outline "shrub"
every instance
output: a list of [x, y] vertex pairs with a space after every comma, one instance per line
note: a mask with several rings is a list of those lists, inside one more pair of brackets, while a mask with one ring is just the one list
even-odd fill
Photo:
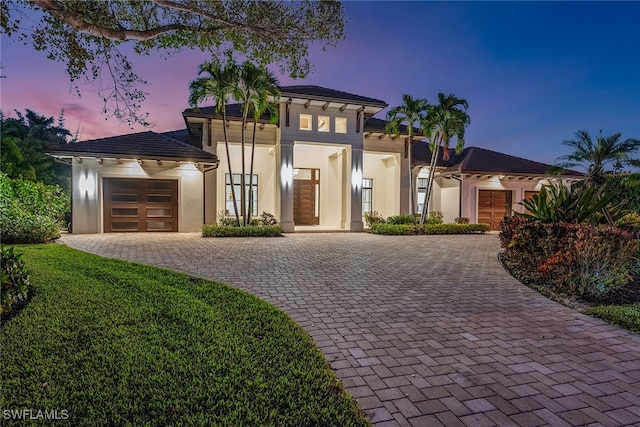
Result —
[[438, 211], [431, 211], [429, 214], [428, 218], [426, 219], [425, 224], [443, 224], [444, 220], [443, 221], [444, 215], [442, 212]]
[[431, 235], [454, 234], [462, 234], [483, 233], [491, 230], [489, 224], [426, 224], [420, 227], [406, 224], [373, 224], [370, 231], [375, 234], [392, 235], [401, 235], [424, 234]]
[[628, 283], [629, 274], [637, 258], [640, 242], [633, 239], [630, 233], [615, 227], [600, 225], [555, 223], [545, 224], [525, 218], [515, 217], [501, 222], [500, 240], [508, 261], [514, 263], [533, 281], [554, 292], [569, 295], [593, 299], [614, 291]]
[[217, 220], [217, 224], [221, 226], [238, 226], [240, 225], [238, 221], [235, 217], [236, 216], [231, 217], [227, 216], [226, 215], [225, 211], [219, 211], [218, 214]]
[[272, 237], [281, 236], [284, 231], [281, 225], [261, 225], [239, 226], [228, 226], [213, 224], [209, 225], [203, 225], [202, 232], [202, 237]]
[[1, 313], [4, 314], [10, 312], [14, 303], [27, 299], [29, 284], [29, 275], [20, 254], [15, 253], [13, 247], [1, 247], [1, 280], [2, 284], [1, 303]]
[[386, 223], [386, 221], [382, 215], [380, 215], [377, 211], [373, 211], [371, 212], [365, 212], [364, 217], [365, 223], [368, 228], [371, 228], [373, 224], [377, 224]]
[[457, 224], [468, 224], [470, 223], [470, 219], [467, 217], [457, 217], [454, 219], [454, 223]]
[[405, 225], [409, 224], [413, 225], [414, 224], [414, 220], [411, 215], [407, 214], [399, 214], [401, 215], [397, 215], [388, 217], [386, 222], [389, 224], [398, 225]]
[[276, 225], [279, 223], [278, 222], [274, 215], [265, 211], [263, 211], [261, 215], [259, 220], [262, 225], [268, 225], [266, 226]]
[[0, 228], [2, 232], [1, 240], [5, 243], [41, 243], [60, 237], [59, 230], [65, 221], [66, 214], [70, 209], [70, 198], [57, 187], [35, 182], [9, 178], [0, 172]]

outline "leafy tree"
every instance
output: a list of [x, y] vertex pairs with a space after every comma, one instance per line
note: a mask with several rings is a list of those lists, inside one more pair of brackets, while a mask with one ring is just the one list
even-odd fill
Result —
[[603, 136], [601, 130], [594, 143], [587, 130], [578, 130], [575, 139], [566, 140], [562, 143], [573, 150], [570, 154], [560, 157], [561, 162], [557, 166], [563, 168], [570, 168], [581, 166], [587, 170], [587, 183], [593, 187], [598, 188], [604, 185], [608, 174], [612, 174], [622, 171], [624, 167], [631, 166], [640, 167], [640, 159], [634, 158], [633, 154], [637, 152], [640, 147], [640, 140], [632, 138], [620, 141], [622, 134], [618, 132], [608, 136]]
[[214, 59], [213, 61], [202, 63], [199, 68], [199, 75], [206, 74], [206, 77], [200, 77], [190, 83], [190, 87], [189, 104], [196, 108], [202, 102], [210, 100], [214, 103], [215, 111], [222, 114], [223, 120], [223, 131], [228, 169], [230, 177], [230, 183], [235, 216], [238, 224], [240, 223], [239, 213], [237, 203], [233, 178], [229, 148], [229, 144], [226, 126], [227, 119], [226, 112], [226, 106], [231, 96], [237, 85], [238, 79], [238, 66], [230, 59], [225, 65], [219, 61]]
[[468, 102], [463, 98], [458, 98], [451, 94], [446, 96], [442, 93], [438, 93], [438, 97], [439, 105], [430, 105], [427, 110], [427, 115], [421, 122], [423, 133], [429, 140], [431, 155], [430, 165], [427, 189], [424, 195], [423, 209], [421, 214], [420, 225], [424, 224], [426, 218], [429, 211], [429, 204], [433, 187], [434, 178], [437, 161], [441, 148], [444, 161], [449, 158], [450, 140], [456, 136], [457, 142], [455, 150], [457, 154], [461, 153], [464, 147], [466, 126], [470, 125], [470, 117], [466, 112], [468, 109]]
[[60, 113], [57, 125], [54, 118], [42, 116], [27, 108], [26, 114], [16, 111], [17, 118], [7, 118], [0, 113], [2, 152], [0, 156], [0, 168], [8, 177], [42, 182], [47, 185], [59, 185], [65, 192], [70, 193], [71, 189], [71, 172], [69, 166], [57, 162], [45, 153], [47, 148], [72, 141], [71, 133], [62, 126], [64, 122], [64, 112]]
[[0, 30], [8, 36], [32, 45], [36, 50], [46, 52], [49, 59], [65, 63], [67, 72], [72, 82], [84, 75], [90, 81], [110, 81], [98, 90], [104, 101], [103, 113], [129, 123], [146, 123], [146, 117], [138, 111], [147, 94], [138, 87], [145, 82], [135, 72], [130, 61], [119, 48], [128, 41], [136, 54], [147, 55], [157, 52], [170, 55], [183, 48], [198, 49], [215, 55], [232, 51], [260, 64], [279, 63], [281, 72], [289, 73], [293, 77], [304, 77], [311, 70], [307, 57], [309, 45], [314, 41], [324, 48], [337, 45], [344, 37], [345, 16], [342, 5], [336, 1], [265, 1], [243, 0], [222, 1], [216, 0], [110, 0], [94, 1], [72, 0], [0, 0]]
[[397, 136], [400, 134], [400, 128], [403, 123], [407, 123], [408, 141], [407, 154], [410, 174], [409, 187], [410, 214], [413, 219], [414, 226], [416, 225], [415, 216], [416, 208], [415, 204], [413, 168], [412, 167], [412, 145], [414, 144], [413, 137], [415, 133], [414, 125], [419, 125], [425, 119], [428, 106], [428, 101], [422, 98], [416, 99], [407, 94], [403, 94], [402, 97], [403, 104], [390, 109], [387, 114], [387, 122], [385, 132], [389, 134], [393, 134]]

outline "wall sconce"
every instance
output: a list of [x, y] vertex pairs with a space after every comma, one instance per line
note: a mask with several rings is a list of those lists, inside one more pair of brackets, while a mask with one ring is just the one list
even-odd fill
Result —
[[79, 179], [79, 187], [81, 195], [91, 197], [95, 194], [95, 179], [93, 175], [88, 173], [86, 174], [83, 173]]
[[283, 164], [282, 168], [281, 169], [281, 182], [284, 187], [291, 186], [293, 182], [293, 177], [294, 173], [293, 168], [291, 164]]
[[184, 176], [190, 178], [197, 176], [199, 171], [195, 164], [191, 162], [187, 162], [189, 163], [186, 163], [181, 166], [182, 174]]
[[363, 174], [361, 169], [360, 168], [356, 168], [352, 170], [352, 186], [355, 190], [356, 189], [360, 188], [362, 185]]

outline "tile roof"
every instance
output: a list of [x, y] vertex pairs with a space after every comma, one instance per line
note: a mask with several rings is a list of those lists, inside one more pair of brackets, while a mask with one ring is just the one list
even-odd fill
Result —
[[[364, 132], [380, 133], [384, 133], [386, 124], [386, 120], [385, 120], [372, 117], [365, 120], [364, 127]], [[408, 127], [405, 125], [400, 125], [399, 128], [400, 134], [406, 135]], [[414, 127], [414, 135], [418, 136], [422, 135], [421, 130]]]
[[[450, 157], [446, 162], [442, 157], [442, 153], [440, 153], [437, 165], [444, 168], [446, 172], [471, 173], [484, 173], [514, 175], [528, 175], [543, 176], [548, 175], [548, 169], [550, 165], [478, 147], [469, 147], [464, 149], [462, 153], [458, 155], [452, 150], [450, 150]], [[431, 153], [429, 149], [429, 144], [424, 142], [418, 142], [413, 146], [412, 153], [414, 164], [419, 165], [429, 165]], [[583, 177], [582, 173], [576, 171], [568, 170], [562, 176], [568, 176]]]
[[295, 85], [293, 86], [281, 86], [280, 89], [283, 96], [298, 96], [302, 95], [306, 98], [316, 99], [328, 101], [346, 101], [352, 103], [361, 103], [384, 108], [389, 105], [384, 101], [372, 98], [366, 97], [332, 89], [314, 85]]
[[214, 163], [218, 161], [217, 156], [163, 134], [148, 131], [138, 133], [109, 137], [61, 145], [47, 149], [47, 154], [56, 156], [67, 155], [97, 157], [113, 157], [136, 158], [156, 160], [195, 161], [201, 162]]
[[[196, 116], [200, 115], [204, 117], [212, 117], [222, 119], [222, 114], [217, 112], [215, 106], [208, 106], [204, 107], [190, 108], [185, 109], [183, 113]], [[227, 118], [242, 118], [241, 104], [227, 104], [225, 107]], [[270, 123], [270, 115], [267, 110], [260, 118], [259, 122]]]

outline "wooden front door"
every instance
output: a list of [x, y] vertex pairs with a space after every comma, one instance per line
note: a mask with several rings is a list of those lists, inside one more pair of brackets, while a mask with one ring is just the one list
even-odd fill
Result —
[[493, 230], [498, 230], [500, 222], [505, 218], [503, 217], [511, 216], [512, 204], [512, 191], [492, 190], [479, 190], [478, 201], [478, 223], [485, 223], [490, 225]]
[[126, 179], [116, 178], [105, 178], [103, 182], [104, 188], [104, 232], [115, 232], [178, 231], [178, 189], [177, 180]]
[[296, 169], [294, 176], [294, 225], [319, 225], [319, 169]]

